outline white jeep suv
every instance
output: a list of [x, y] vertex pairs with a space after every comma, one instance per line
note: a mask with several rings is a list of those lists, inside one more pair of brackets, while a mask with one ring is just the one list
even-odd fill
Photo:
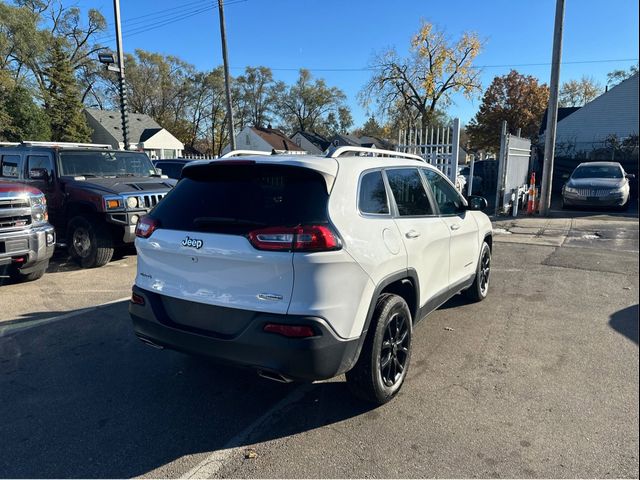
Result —
[[185, 165], [179, 184], [137, 225], [138, 267], [129, 310], [137, 336], [145, 343], [209, 357], [258, 370], [260, 375], [279, 381], [326, 379], [344, 373], [353, 392], [367, 400], [381, 404], [391, 399], [401, 387], [410, 363], [413, 327], [430, 312], [461, 291], [476, 301], [484, 299], [488, 293], [492, 240], [491, 222], [481, 211], [487, 202], [478, 196], [465, 200], [444, 175], [417, 156], [387, 151], [343, 147], [326, 157], [307, 155], [245, 155]]

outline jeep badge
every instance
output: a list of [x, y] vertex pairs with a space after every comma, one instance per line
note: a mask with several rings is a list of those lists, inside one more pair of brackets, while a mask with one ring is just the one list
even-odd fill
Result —
[[193, 239], [188, 236], [186, 236], [184, 240], [181, 242], [182, 246], [188, 247], [192, 247], [198, 249], [200, 249], [203, 245], [203, 240], [199, 239]]

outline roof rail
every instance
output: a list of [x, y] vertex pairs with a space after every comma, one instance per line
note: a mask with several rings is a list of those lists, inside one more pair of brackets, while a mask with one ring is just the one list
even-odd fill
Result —
[[327, 158], [337, 158], [348, 153], [364, 153], [370, 155], [359, 155], [362, 156], [385, 157], [398, 158], [402, 158], [416, 160], [424, 162], [425, 160], [418, 155], [400, 152], [395, 151], [364, 147], [342, 146], [327, 154]]
[[17, 146], [21, 144], [17, 142], [0, 142], [0, 146]]
[[105, 144], [81, 143], [69, 142], [40, 141], [23, 141], [21, 145], [28, 146], [55, 147], [70, 148], [91, 148], [110, 149], [114, 148], [111, 145]]
[[248, 155], [254, 155], [269, 156], [272, 154], [271, 152], [251, 150], [232, 150], [218, 158], [229, 158], [237, 156]]

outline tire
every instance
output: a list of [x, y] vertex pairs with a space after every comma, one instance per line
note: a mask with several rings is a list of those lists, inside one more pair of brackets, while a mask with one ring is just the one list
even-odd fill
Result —
[[367, 402], [380, 405], [390, 401], [399, 391], [406, 377], [411, 357], [412, 323], [411, 313], [404, 299], [398, 295], [390, 294], [383, 294], [379, 299], [361, 353], [354, 368], [346, 373], [347, 385], [354, 395]]
[[29, 273], [22, 273], [18, 268], [13, 272], [11, 276], [16, 282], [28, 282], [37, 280], [41, 278], [45, 273], [49, 265], [49, 261], [47, 260], [38, 265], [38, 268], [34, 270]]
[[469, 288], [463, 291], [463, 293], [470, 301], [477, 302], [484, 300], [488, 294], [491, 263], [491, 250], [489, 246], [485, 241], [483, 243], [480, 254], [474, 282]]
[[111, 259], [114, 253], [113, 240], [107, 226], [102, 223], [94, 222], [83, 216], [78, 216], [71, 219], [68, 226], [67, 233], [67, 239], [70, 256], [83, 268], [93, 268], [102, 266], [108, 263]]

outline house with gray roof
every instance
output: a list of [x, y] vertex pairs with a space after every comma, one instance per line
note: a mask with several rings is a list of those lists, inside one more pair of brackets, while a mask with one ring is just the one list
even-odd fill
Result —
[[321, 155], [328, 149], [331, 144], [329, 140], [314, 132], [304, 131], [297, 131], [291, 138], [297, 145], [310, 154]]
[[[153, 159], [178, 158], [182, 156], [185, 145], [148, 115], [135, 113], [129, 113], [129, 142], [128, 149], [133, 150], [143, 151]], [[110, 144], [114, 149], [124, 149], [120, 111], [113, 111], [87, 108], [84, 111], [89, 125], [92, 129], [92, 143]]]
[[[269, 125], [267, 128], [252, 126], [247, 126], [236, 135], [236, 150], [249, 150], [271, 152], [275, 151], [279, 153], [283, 152], [304, 153], [303, 149], [281, 131], [273, 128]], [[225, 154], [232, 150], [229, 144], [223, 148], [222, 153]]]
[[[563, 117], [558, 119], [556, 135], [556, 144], [574, 144], [577, 150], [586, 150], [591, 149], [593, 144], [603, 142], [612, 136], [622, 139], [638, 135], [639, 113], [639, 75], [635, 74], [583, 106], [570, 111]], [[540, 137], [544, 137], [544, 131]]]

